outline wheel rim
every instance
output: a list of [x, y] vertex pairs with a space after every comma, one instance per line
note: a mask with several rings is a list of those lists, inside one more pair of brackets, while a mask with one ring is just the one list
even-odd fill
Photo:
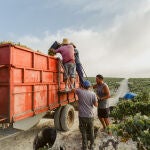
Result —
[[71, 127], [73, 125], [74, 121], [74, 113], [71, 109], [68, 113], [67, 122], [68, 122], [68, 126]]

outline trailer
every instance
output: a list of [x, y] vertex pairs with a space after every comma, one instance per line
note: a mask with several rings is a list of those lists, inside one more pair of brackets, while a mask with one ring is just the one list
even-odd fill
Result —
[[[8, 43], [0, 45], [0, 123], [2, 124], [6, 123], [12, 125], [14, 128], [26, 130], [30, 128], [34, 125], [45, 115], [49, 112], [54, 111], [54, 122], [56, 129], [66, 131], [70, 129], [74, 122], [74, 118], [75, 116], [74, 112], [74, 108], [71, 104], [77, 101], [77, 97], [73, 91], [64, 92], [65, 84], [63, 78], [64, 70], [60, 59], [37, 52], [25, 47], [23, 47]], [[75, 87], [79, 87], [79, 79], [76, 75]]]

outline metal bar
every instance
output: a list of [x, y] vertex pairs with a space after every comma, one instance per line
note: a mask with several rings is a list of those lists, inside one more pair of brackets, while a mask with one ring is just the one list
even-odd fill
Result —
[[32, 68], [36, 67], [35, 66], [35, 53], [33, 51], [32, 56]]
[[7, 65], [0, 65], [0, 69], [1, 68], [9, 67]]
[[58, 59], [58, 77], [57, 75], [58, 79], [58, 90], [60, 90], [60, 76], [61, 66], [60, 65], [61, 61], [62, 60]]
[[0, 118], [0, 123], [4, 122], [4, 121], [8, 119], [6, 118]]
[[49, 91], [50, 88], [48, 83], [47, 88], [47, 106], [49, 109], [49, 93], [50, 89]]
[[22, 71], [22, 83], [24, 83], [25, 79], [25, 68], [23, 68]]
[[[32, 93], [32, 110], [34, 113], [35, 116], [35, 111], [34, 106], [35, 108], [34, 99], [34, 91], [35, 93], [34, 89], [34, 85], [32, 85], [32, 92], [28, 92], [31, 93]], [[18, 93], [14, 93], [12, 94], [16, 94]], [[28, 93], [26, 92], [25, 92], [23, 93]], [[19, 92], [18, 94], [20, 94]]]

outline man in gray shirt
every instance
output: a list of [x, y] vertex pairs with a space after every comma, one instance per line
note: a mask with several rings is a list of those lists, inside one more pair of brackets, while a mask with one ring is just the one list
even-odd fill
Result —
[[82, 150], [86, 150], [88, 149], [88, 145], [87, 134], [91, 134], [89, 135], [90, 139], [90, 149], [93, 150], [94, 150], [94, 112], [93, 110], [95, 105], [96, 107], [98, 106], [96, 94], [92, 91], [90, 89], [91, 85], [90, 81], [86, 80], [83, 83], [83, 88], [76, 89], [75, 92], [76, 93], [78, 97], [79, 109], [79, 128], [82, 135]]

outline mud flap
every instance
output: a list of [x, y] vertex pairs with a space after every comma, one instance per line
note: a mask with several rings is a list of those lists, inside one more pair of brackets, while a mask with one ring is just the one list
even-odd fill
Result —
[[38, 123], [43, 116], [46, 115], [46, 112], [39, 114], [33, 117], [31, 117], [26, 119], [20, 120], [22, 121], [18, 121], [14, 123], [13, 124], [13, 128], [19, 129], [22, 130], [28, 130], [29, 129]]

